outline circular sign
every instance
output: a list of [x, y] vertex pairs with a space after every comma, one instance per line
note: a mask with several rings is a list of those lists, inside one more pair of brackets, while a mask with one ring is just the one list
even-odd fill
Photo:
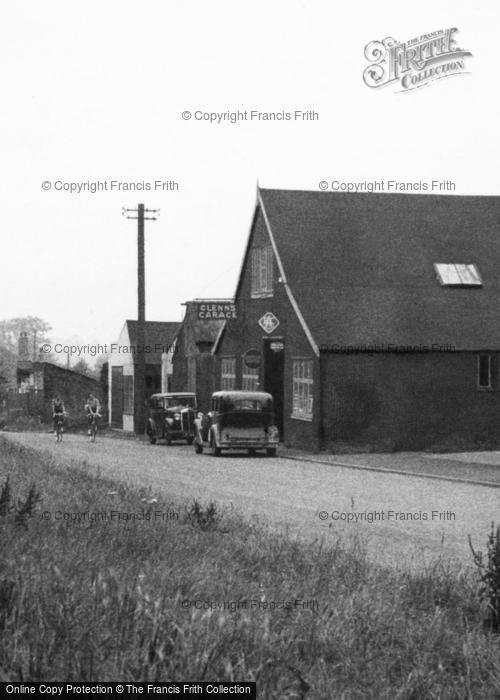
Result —
[[255, 349], [250, 349], [244, 353], [243, 357], [245, 365], [249, 368], [256, 369], [260, 367], [262, 360], [262, 355], [260, 351]]

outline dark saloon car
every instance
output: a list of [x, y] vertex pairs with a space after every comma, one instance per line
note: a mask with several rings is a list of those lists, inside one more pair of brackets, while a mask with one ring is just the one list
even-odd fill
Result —
[[168, 446], [174, 440], [186, 440], [189, 445], [194, 441], [194, 425], [197, 404], [196, 395], [192, 393], [183, 392], [181, 393], [169, 393], [153, 394], [148, 401], [149, 413], [147, 424], [147, 433], [152, 444], [156, 443], [158, 439], [165, 439]]
[[219, 391], [212, 394], [211, 405], [211, 410], [207, 415], [199, 414], [195, 422], [195, 449], [198, 454], [202, 453], [205, 447], [210, 448], [215, 456], [220, 455], [222, 450], [248, 450], [251, 455], [257, 450], [265, 450], [268, 456], [276, 456], [279, 439], [279, 432], [274, 422], [273, 397], [269, 393], [248, 391]]

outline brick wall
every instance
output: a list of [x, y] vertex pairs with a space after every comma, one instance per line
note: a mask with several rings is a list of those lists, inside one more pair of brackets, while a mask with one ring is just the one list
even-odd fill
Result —
[[215, 391], [215, 372], [216, 364], [214, 356], [210, 353], [205, 352], [199, 354], [196, 359], [196, 367], [197, 371], [196, 378], [196, 386], [198, 405], [199, 411], [208, 412], [210, 409], [210, 401], [212, 393]]
[[50, 363], [34, 363], [34, 373], [41, 372], [43, 377], [43, 408], [40, 412], [41, 420], [49, 422], [52, 416], [51, 405], [52, 398], [58, 393], [63, 400], [68, 413], [67, 422], [68, 428], [87, 425], [84, 407], [88, 393], [93, 393], [101, 402], [102, 425], [107, 424], [107, 398], [99, 381], [74, 371], [66, 369]]
[[461, 449], [473, 448], [486, 441], [500, 443], [500, 386], [498, 374], [498, 354], [494, 360], [493, 389], [477, 389], [477, 353], [469, 352], [438, 353], [352, 354], [324, 354], [321, 359], [322, 407], [322, 444], [327, 447], [332, 441], [343, 441], [354, 444], [380, 444], [400, 450], [416, 450], [444, 444]]
[[176, 344], [176, 348], [172, 358], [172, 369], [171, 388], [173, 392], [187, 391], [187, 382], [188, 384], [187, 370], [186, 331], [185, 325], [183, 325], [179, 331]]

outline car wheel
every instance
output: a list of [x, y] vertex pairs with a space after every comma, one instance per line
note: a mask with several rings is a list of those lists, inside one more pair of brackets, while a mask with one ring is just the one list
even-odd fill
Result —
[[171, 438], [167, 436], [166, 439], [166, 444], [167, 446], [171, 446], [172, 442], [172, 439]]
[[256, 455], [256, 450], [253, 448], [249, 448], [248, 451], [248, 455], [253, 457], [254, 456]]
[[267, 448], [266, 451], [267, 456], [270, 457], [275, 457], [277, 453], [277, 449], [275, 448]]
[[203, 445], [201, 444], [196, 443], [195, 446], [195, 450], [196, 454], [202, 454], [203, 452]]
[[189, 436], [187, 439], [187, 443], [188, 445], [192, 445], [194, 440], [194, 436]]

